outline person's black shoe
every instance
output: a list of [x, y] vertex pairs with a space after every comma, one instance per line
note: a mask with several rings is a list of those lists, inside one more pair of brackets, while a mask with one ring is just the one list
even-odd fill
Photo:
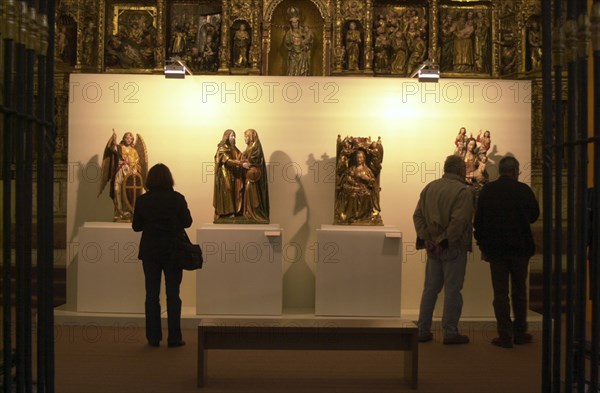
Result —
[[532, 342], [533, 338], [531, 334], [527, 333], [521, 333], [514, 336], [514, 344], [519, 345], [527, 344]]
[[154, 347], [159, 347], [160, 345], [160, 341], [150, 341], [149, 339], [148, 344], [149, 346]]
[[444, 337], [443, 342], [443, 344], [449, 345], [468, 344], [470, 341], [468, 336], [459, 334], [454, 334], [456, 335], [448, 336]]
[[427, 332], [429, 333], [423, 334], [418, 336], [418, 340], [420, 343], [424, 343], [429, 342], [433, 340], [433, 335], [431, 332]]
[[185, 341], [181, 340], [181, 341], [173, 343], [169, 343], [168, 346], [169, 348], [180, 347], [185, 345], [186, 344]]
[[495, 337], [497, 338], [492, 339], [491, 343], [496, 346], [504, 348], [512, 348], [513, 346], [512, 340], [510, 339], [504, 339], [499, 337]]

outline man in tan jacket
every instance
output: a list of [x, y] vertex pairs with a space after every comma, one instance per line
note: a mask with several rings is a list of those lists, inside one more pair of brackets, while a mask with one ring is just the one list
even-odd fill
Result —
[[446, 158], [443, 177], [428, 184], [422, 191], [413, 218], [417, 236], [417, 248], [426, 248], [427, 256], [424, 290], [422, 294], [418, 324], [420, 342], [428, 342], [434, 338], [431, 330], [433, 313], [439, 292], [444, 288], [444, 304], [442, 322], [444, 344], [465, 344], [469, 342], [468, 336], [460, 334], [458, 328], [463, 302], [461, 293], [466, 269], [467, 253], [472, 250], [473, 195], [469, 186], [465, 183], [466, 169], [465, 163], [460, 156], [451, 155]]

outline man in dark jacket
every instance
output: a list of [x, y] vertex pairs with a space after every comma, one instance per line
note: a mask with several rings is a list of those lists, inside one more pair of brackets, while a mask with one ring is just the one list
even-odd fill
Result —
[[[499, 337], [493, 339], [492, 344], [510, 349], [514, 344], [525, 344], [532, 341], [532, 337], [527, 331], [527, 306], [526, 283], [529, 259], [536, 252], [530, 225], [539, 218], [539, 206], [534, 194], [528, 185], [518, 181], [519, 173], [519, 162], [511, 155], [500, 160], [499, 167], [500, 178], [483, 186], [478, 201], [474, 224], [474, 236], [482, 253], [482, 258], [490, 263], [491, 276], [494, 295], [493, 304]], [[511, 283], [511, 295], [514, 323], [511, 319], [509, 296], [509, 278]]]

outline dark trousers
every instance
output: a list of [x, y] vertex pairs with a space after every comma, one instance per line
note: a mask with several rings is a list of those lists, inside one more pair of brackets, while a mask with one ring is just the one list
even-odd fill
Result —
[[149, 342], [154, 343], [158, 343], [162, 340], [160, 294], [160, 290], [162, 274], [164, 271], [166, 292], [168, 329], [168, 343], [171, 344], [179, 343], [182, 339], [180, 323], [181, 317], [181, 300], [179, 296], [180, 284], [182, 280], [183, 273], [182, 269], [166, 265], [159, 260], [146, 260], [142, 261], [145, 278], [145, 284], [146, 294], [145, 305], [146, 337]]
[[[529, 257], [490, 257], [490, 266], [492, 282], [494, 294], [493, 304], [497, 325], [497, 330], [501, 339], [511, 340], [515, 336], [525, 333], [527, 330], [527, 305], [526, 282], [528, 271]], [[509, 280], [510, 282], [510, 301], [512, 301], [512, 307], [514, 318], [514, 323], [511, 319], [509, 296]]]

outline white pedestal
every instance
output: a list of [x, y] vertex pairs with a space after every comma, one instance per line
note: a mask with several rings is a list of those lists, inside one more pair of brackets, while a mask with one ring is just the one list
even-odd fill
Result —
[[202, 246], [204, 258], [203, 268], [197, 272], [196, 289], [196, 306], [197, 314], [269, 315], [280, 315], [282, 311], [282, 254], [283, 230], [278, 224], [258, 225], [224, 224], [204, 224], [197, 232], [197, 242]]
[[401, 308], [401, 267], [402, 235], [396, 226], [384, 226], [380, 227], [323, 225], [317, 231], [318, 253], [316, 272], [316, 287], [315, 310], [316, 315], [331, 316], [380, 316], [399, 317]]
[[145, 289], [143, 267], [137, 257], [141, 233], [134, 232], [129, 223], [86, 222], [79, 230], [79, 242], [77, 262], [77, 312], [139, 313], [144, 313]]

